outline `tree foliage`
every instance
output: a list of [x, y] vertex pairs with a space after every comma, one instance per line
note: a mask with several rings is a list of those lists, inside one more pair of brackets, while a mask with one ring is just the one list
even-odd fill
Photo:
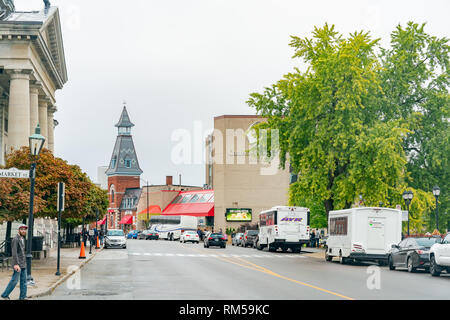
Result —
[[[70, 165], [65, 161], [59, 158], [54, 157], [50, 151], [44, 149], [41, 153], [40, 157], [37, 163], [34, 205], [35, 217], [40, 217], [57, 218], [57, 185], [60, 181], [65, 183], [65, 210], [63, 214], [63, 219], [78, 219], [88, 216], [92, 216], [92, 212], [97, 208], [102, 212], [106, 211], [108, 205], [108, 201], [106, 192], [102, 190], [90, 181], [87, 175], [76, 165]], [[28, 216], [30, 183], [29, 179], [0, 179], [0, 210], [1, 214], [0, 219], [11, 221], [16, 220], [20, 220]], [[29, 170], [31, 164], [31, 160], [29, 154], [29, 148], [24, 147], [7, 156], [6, 165], [7, 168], [17, 168], [23, 170]]]
[[418, 195], [413, 202], [411, 210], [421, 210], [416, 224], [424, 223], [425, 215], [430, 213], [434, 206], [431, 201], [429, 185], [439, 180], [444, 189], [448, 181], [448, 118], [448, 48], [446, 39], [438, 39], [425, 34], [422, 27], [410, 23], [404, 31], [400, 26], [392, 33], [392, 48], [388, 50], [380, 48], [377, 39], [372, 39], [369, 33], [356, 32], [345, 38], [327, 24], [322, 28], [315, 28], [312, 38], [292, 37], [291, 45], [295, 51], [294, 58], [301, 58], [308, 65], [305, 71], [296, 68], [262, 93], [252, 93], [247, 103], [268, 120], [258, 128], [278, 129], [280, 138], [279, 150], [282, 167], [289, 160], [294, 172], [298, 174], [298, 181], [290, 186], [290, 203], [296, 205], [309, 204], [320, 225], [330, 210], [348, 208], [355, 204], [360, 194], [364, 197], [366, 205], [375, 206], [382, 202], [388, 207], [403, 203], [401, 193], [409, 186], [415, 189]]

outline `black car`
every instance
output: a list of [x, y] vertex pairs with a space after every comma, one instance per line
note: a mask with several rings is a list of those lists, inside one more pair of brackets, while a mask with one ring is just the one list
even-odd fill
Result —
[[244, 247], [248, 247], [246, 246], [252, 247], [254, 246], [256, 242], [256, 238], [258, 237], [259, 231], [257, 230], [248, 230], [243, 234], [242, 245]]
[[218, 246], [222, 248], [226, 248], [226, 243], [227, 241], [225, 235], [221, 233], [212, 233], [207, 237], [205, 237], [204, 242], [204, 246], [205, 248], [209, 248], [211, 246]]
[[143, 232], [138, 235], [138, 239], [151, 240], [158, 240], [159, 238], [159, 234], [155, 231], [148, 230], [144, 230]]
[[413, 272], [418, 269], [423, 269], [428, 270], [430, 265], [429, 252], [432, 245], [441, 241], [441, 237], [422, 237], [418, 238], [406, 238], [397, 245], [393, 245], [390, 253], [388, 257], [388, 262], [390, 270], [395, 270], [397, 267], [402, 268], [407, 268], [408, 272]]

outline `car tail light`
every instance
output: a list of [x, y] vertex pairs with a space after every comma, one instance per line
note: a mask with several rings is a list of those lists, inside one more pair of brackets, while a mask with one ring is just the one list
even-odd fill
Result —
[[420, 255], [425, 254], [425, 251], [421, 250], [416, 250], [416, 252]]
[[246, 241], [248, 238], [246, 235], [245, 237]]
[[213, 238], [211, 237], [209, 237], [208, 240], [213, 240]]
[[226, 240], [226, 238], [224, 237], [222, 237], [221, 240]]

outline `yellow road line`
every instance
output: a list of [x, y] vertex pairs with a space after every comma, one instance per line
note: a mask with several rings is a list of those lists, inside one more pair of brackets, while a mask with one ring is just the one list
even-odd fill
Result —
[[[295, 283], [327, 293], [344, 299], [351, 300], [356, 300], [349, 297], [329, 290], [321, 288], [317, 286], [283, 276], [261, 266], [255, 264], [242, 258], [237, 257], [233, 258], [248, 264], [248, 265], [243, 264], [236, 262], [224, 257], [214, 257], [220, 260], [230, 263], [252, 270], [257, 271], [271, 275], [275, 277], [289, 281]], [[198, 252], [203, 253], [203, 251], [192, 248], [188, 249]]]

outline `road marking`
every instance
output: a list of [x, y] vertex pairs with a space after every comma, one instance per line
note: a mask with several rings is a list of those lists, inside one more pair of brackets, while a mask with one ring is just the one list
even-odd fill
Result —
[[[350, 300], [355, 300], [355, 299], [326, 289], [297, 280], [289, 278], [285, 276], [276, 273], [268, 269], [241, 258], [234, 258], [241, 261], [241, 263], [226, 258], [218, 257], [217, 259], [249, 269], [261, 272], [272, 276], [304, 286], [323, 292], [345, 299]], [[194, 251], [200, 252], [198, 249], [189, 248]]]
[[[194, 257], [198, 258], [211, 257], [218, 258], [216, 257], [227, 258], [239, 258], [243, 257], [248, 258], [257, 258], [270, 259], [275, 257], [275, 255], [259, 255], [237, 254], [189, 254], [159, 253], [137, 252], [129, 252], [128, 255], [133, 256], [147, 256], [170, 257]], [[305, 258], [304, 256], [286, 255], [281, 255], [277, 258]], [[201, 252], [203, 251], [198, 251]]]

